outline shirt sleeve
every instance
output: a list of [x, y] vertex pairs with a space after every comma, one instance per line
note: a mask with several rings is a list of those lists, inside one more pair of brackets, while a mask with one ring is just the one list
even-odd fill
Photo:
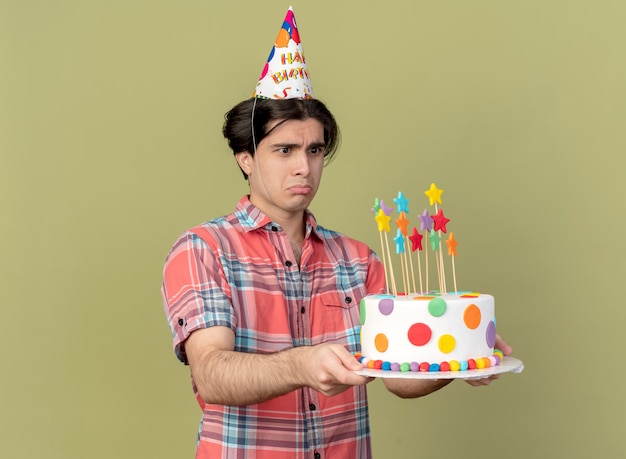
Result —
[[188, 363], [184, 347], [185, 340], [196, 330], [215, 326], [226, 326], [234, 331], [236, 326], [231, 299], [231, 290], [226, 280], [218, 248], [214, 240], [206, 240], [192, 232], [186, 232], [175, 243], [166, 260], [163, 273], [162, 294], [164, 308], [172, 334], [175, 354], [182, 363]]
[[378, 256], [370, 248], [368, 273], [366, 283], [366, 290], [368, 294], [378, 294], [386, 292], [386, 284], [384, 267]]

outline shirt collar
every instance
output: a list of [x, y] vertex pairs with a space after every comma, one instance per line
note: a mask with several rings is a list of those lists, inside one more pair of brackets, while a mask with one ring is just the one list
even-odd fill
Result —
[[[275, 223], [249, 200], [249, 195], [245, 195], [238, 201], [235, 211], [235, 215], [244, 231], [247, 232], [262, 228], [269, 230], [274, 226], [279, 226]], [[305, 238], [308, 238], [312, 233], [319, 237], [317, 230], [317, 223], [313, 214], [307, 209], [305, 212]]]

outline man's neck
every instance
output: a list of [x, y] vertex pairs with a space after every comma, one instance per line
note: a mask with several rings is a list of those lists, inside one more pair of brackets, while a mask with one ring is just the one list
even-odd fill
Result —
[[302, 212], [299, 216], [295, 216], [291, 218], [287, 219], [283, 219], [274, 217], [269, 217], [275, 222], [279, 224], [287, 234], [290, 240], [297, 240], [302, 241], [304, 237], [305, 229], [304, 215]]

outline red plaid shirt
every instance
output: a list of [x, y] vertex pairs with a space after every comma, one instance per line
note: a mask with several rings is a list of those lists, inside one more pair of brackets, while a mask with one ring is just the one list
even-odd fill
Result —
[[[354, 353], [360, 350], [359, 302], [367, 293], [380, 293], [384, 287], [384, 271], [379, 259], [365, 244], [319, 226], [310, 212], [306, 213], [306, 230], [300, 267], [295, 262], [287, 234], [244, 197], [240, 200], [234, 213], [203, 224], [184, 233], [174, 245], [166, 261], [162, 291], [165, 310], [173, 335], [175, 353], [185, 363], [184, 341], [193, 331], [212, 326], [227, 326], [235, 332], [235, 351], [250, 353], [270, 353], [293, 347], [338, 342]], [[355, 386], [336, 396], [328, 397], [306, 387], [258, 404], [240, 407], [204, 404], [193, 387], [203, 413], [198, 439], [197, 458], [268, 458], [275, 459], [314, 458], [368, 458], [371, 454], [366, 390], [364, 386]]]

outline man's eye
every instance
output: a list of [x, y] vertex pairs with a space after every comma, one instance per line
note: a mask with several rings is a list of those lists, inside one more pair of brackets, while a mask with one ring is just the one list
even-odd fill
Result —
[[323, 153], [324, 149], [321, 147], [314, 147], [312, 148], [311, 149], [311, 153], [316, 154]]
[[281, 153], [285, 153], [285, 154], [290, 152], [290, 149], [287, 147], [282, 147], [284, 148], [280, 148], [279, 151]]

